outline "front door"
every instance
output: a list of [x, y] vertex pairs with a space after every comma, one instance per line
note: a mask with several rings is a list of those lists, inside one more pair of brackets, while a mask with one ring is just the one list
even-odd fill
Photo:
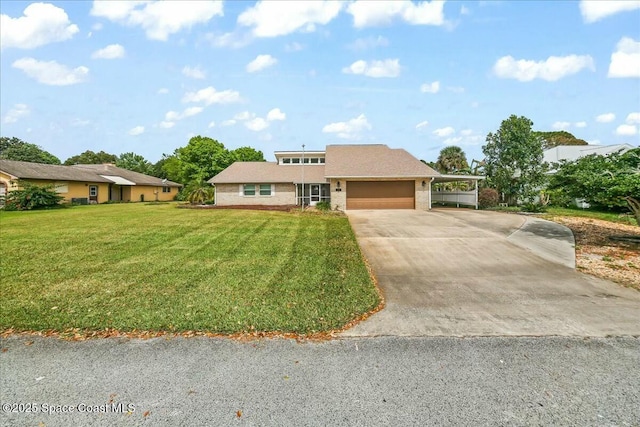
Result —
[[320, 200], [320, 185], [318, 184], [311, 184], [310, 187], [310, 206], [315, 206]]

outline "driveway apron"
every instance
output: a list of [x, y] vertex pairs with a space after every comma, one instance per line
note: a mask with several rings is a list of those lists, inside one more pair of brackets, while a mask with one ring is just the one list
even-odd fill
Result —
[[363, 253], [372, 267], [386, 301], [386, 307], [365, 321], [344, 332], [343, 336], [378, 336], [383, 335], [416, 336], [640, 336], [640, 293], [611, 282], [576, 272], [572, 234], [565, 227], [548, 222], [519, 215], [459, 209], [435, 209], [429, 212], [414, 210], [367, 210], [347, 212]]

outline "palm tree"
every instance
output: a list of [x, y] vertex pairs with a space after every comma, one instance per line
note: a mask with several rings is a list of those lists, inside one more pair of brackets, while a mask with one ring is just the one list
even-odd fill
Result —
[[465, 154], [459, 146], [448, 146], [441, 150], [436, 163], [436, 169], [440, 172], [446, 174], [456, 174], [462, 172], [468, 172], [469, 166]]

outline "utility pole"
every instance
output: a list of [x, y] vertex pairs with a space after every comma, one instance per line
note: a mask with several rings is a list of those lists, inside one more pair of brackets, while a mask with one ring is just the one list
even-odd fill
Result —
[[302, 144], [302, 157], [301, 162], [302, 162], [301, 166], [302, 174], [302, 186], [301, 184], [302, 190], [301, 207], [301, 211], [304, 211], [304, 198], [305, 194], [304, 187], [304, 170], [305, 150], [305, 144]]

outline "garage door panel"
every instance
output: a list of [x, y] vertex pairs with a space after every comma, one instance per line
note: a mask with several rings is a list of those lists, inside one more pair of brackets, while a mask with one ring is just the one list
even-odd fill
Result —
[[415, 195], [415, 181], [349, 181], [347, 184], [347, 209], [414, 209], [415, 205], [414, 195]]

